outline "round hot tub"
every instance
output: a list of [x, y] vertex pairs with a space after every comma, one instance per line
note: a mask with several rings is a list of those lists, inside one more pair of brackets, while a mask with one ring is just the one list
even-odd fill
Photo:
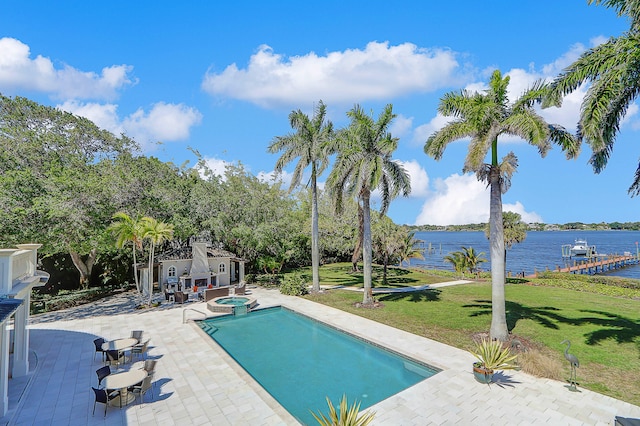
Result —
[[255, 298], [243, 296], [222, 296], [214, 299], [208, 302], [207, 306], [208, 310], [215, 312], [222, 313], [226, 313], [233, 314], [236, 307], [246, 307], [246, 310], [249, 311], [257, 305], [257, 301]]

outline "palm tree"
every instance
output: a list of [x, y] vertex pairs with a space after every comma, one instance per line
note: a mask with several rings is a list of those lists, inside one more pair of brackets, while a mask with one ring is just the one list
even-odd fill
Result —
[[472, 275], [478, 271], [479, 264], [486, 262], [486, 258], [482, 257], [486, 254], [483, 252], [477, 253], [473, 247], [468, 247], [462, 246], [462, 251], [464, 258], [465, 262], [465, 266], [469, 271]]
[[443, 261], [451, 263], [456, 273], [462, 277], [464, 274], [464, 270], [466, 267], [466, 261], [465, 254], [461, 251], [453, 251], [443, 257]]
[[[521, 219], [521, 215], [517, 213], [509, 211], [503, 211], [503, 233], [505, 248], [505, 269], [506, 265], [507, 250], [511, 249], [514, 244], [522, 242], [526, 239], [528, 226]], [[485, 235], [490, 238], [488, 223], [485, 229]]]
[[[613, 7], [620, 16], [625, 15], [631, 19], [631, 28], [623, 34], [584, 52], [576, 61], [563, 70], [550, 86], [549, 95], [545, 102], [545, 106], [560, 106], [562, 97], [574, 91], [584, 83], [591, 83], [582, 102], [578, 128], [579, 137], [589, 144], [593, 151], [589, 161], [596, 173], [600, 173], [606, 166], [613, 149], [616, 135], [629, 106], [634, 102], [640, 92], [640, 75], [637, 71], [640, 67], [640, 3], [636, 0], [588, 0], [589, 4], [602, 4], [607, 7]], [[640, 195], [640, 164], [628, 192], [633, 195]]]
[[[424, 147], [425, 153], [437, 160], [441, 159], [447, 145], [456, 140], [471, 137], [463, 172], [475, 172], [478, 179], [488, 183], [490, 190], [490, 249], [492, 284], [492, 319], [490, 333], [492, 339], [507, 340], [508, 334], [506, 319], [504, 287], [505, 283], [503, 222], [502, 215], [502, 194], [508, 190], [511, 177], [517, 167], [517, 158], [512, 152], [506, 155], [500, 164], [498, 160], [498, 137], [504, 134], [518, 136], [537, 148], [541, 156], [545, 156], [552, 142], [560, 145], [570, 159], [578, 155], [579, 144], [575, 137], [558, 125], [548, 124], [533, 108], [535, 103], [540, 101], [547, 87], [541, 82], [537, 82], [511, 105], [508, 100], [507, 91], [509, 76], [503, 77], [498, 69], [491, 76], [488, 89], [483, 93], [466, 91], [446, 93], [441, 100], [438, 109], [441, 114], [455, 118], [440, 130], [430, 136]], [[483, 163], [490, 151], [490, 164]]]
[[134, 276], [136, 288], [139, 293], [141, 292], [137, 271], [137, 266], [136, 253], [138, 249], [142, 250], [142, 224], [139, 218], [134, 219], [124, 212], [118, 212], [113, 215], [114, 222], [110, 225], [109, 230], [116, 236], [116, 248], [121, 249], [130, 242], [132, 243]]
[[382, 201], [380, 215], [385, 214], [392, 199], [401, 193], [406, 197], [410, 192], [410, 178], [403, 166], [390, 158], [398, 144], [398, 138], [392, 137], [388, 130], [394, 117], [391, 103], [385, 108], [376, 121], [364, 112], [360, 106], [356, 106], [346, 114], [351, 120], [350, 126], [340, 134], [333, 149], [338, 154], [333, 168], [328, 179], [328, 185], [334, 196], [337, 211], [341, 211], [345, 192], [349, 197], [356, 197], [363, 210], [363, 252], [364, 286], [363, 305], [369, 305], [373, 303], [371, 287], [372, 267], [372, 252], [370, 206], [371, 191], [380, 190]]
[[151, 217], [145, 217], [141, 219], [143, 234], [144, 238], [149, 240], [150, 243], [148, 279], [149, 291], [149, 305], [151, 307], [153, 290], [153, 274], [154, 256], [155, 246], [162, 244], [164, 241], [173, 239], [174, 227], [172, 224], [168, 224]]
[[309, 182], [311, 187], [312, 209], [311, 215], [312, 219], [312, 257], [313, 291], [320, 292], [319, 269], [319, 246], [317, 186], [317, 178], [328, 166], [327, 142], [334, 136], [332, 123], [329, 121], [325, 122], [326, 110], [325, 104], [320, 101], [311, 119], [300, 110], [292, 111], [289, 116], [290, 125], [297, 133], [276, 137], [268, 148], [269, 153], [283, 152], [276, 164], [276, 171], [281, 172], [285, 166], [295, 159], [299, 158], [293, 173], [289, 191], [299, 185], [305, 168], [311, 164], [311, 177]]
[[420, 242], [415, 237], [416, 231], [409, 231], [405, 236], [402, 246], [400, 250], [400, 267], [405, 261], [409, 265], [411, 259], [419, 259], [424, 260], [424, 249], [415, 246]]

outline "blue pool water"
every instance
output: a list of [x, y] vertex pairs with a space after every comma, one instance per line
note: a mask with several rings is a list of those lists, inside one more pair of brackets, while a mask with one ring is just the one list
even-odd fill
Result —
[[240, 297], [227, 297], [229, 298], [219, 299], [214, 302], [221, 305], [226, 305], [241, 306], [245, 305], [248, 301], [249, 299], [248, 298]]
[[344, 393], [350, 404], [356, 400], [361, 402], [361, 411], [437, 373], [437, 369], [418, 363], [284, 308], [277, 307], [255, 311], [242, 317], [226, 316], [200, 321], [199, 325], [268, 392], [286, 409], [303, 424], [317, 424], [309, 410], [327, 412], [327, 395], [336, 407]]

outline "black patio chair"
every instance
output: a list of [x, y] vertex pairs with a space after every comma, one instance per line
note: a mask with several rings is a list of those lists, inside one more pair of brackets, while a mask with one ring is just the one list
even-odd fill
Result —
[[94, 360], [95, 360], [95, 356], [98, 352], [102, 354], [103, 363], [105, 360], [105, 352], [102, 348], [102, 344], [106, 342], [104, 338], [98, 338], [93, 341], [95, 346]]
[[106, 417], [107, 407], [110, 401], [116, 398], [121, 394], [116, 390], [111, 392], [107, 392], [107, 390], [103, 389], [99, 389], [92, 387], [95, 395], [95, 400], [93, 410], [93, 415], [95, 415], [95, 408], [97, 403], [101, 403], [105, 405], [104, 417]]
[[101, 388], [101, 384], [102, 380], [111, 374], [111, 370], [109, 366], [107, 365], [96, 370], [96, 374], [98, 379], [98, 387]]

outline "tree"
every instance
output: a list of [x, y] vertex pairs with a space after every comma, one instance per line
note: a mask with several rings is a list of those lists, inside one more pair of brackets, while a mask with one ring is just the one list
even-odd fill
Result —
[[[540, 101], [547, 88], [543, 83], [537, 82], [511, 105], [508, 100], [507, 91], [509, 76], [503, 77], [498, 69], [491, 77], [488, 88], [483, 94], [465, 90], [445, 94], [439, 104], [438, 111], [445, 116], [450, 116], [454, 119], [429, 137], [424, 148], [425, 153], [437, 160], [441, 159], [447, 145], [456, 140], [471, 137], [471, 142], [462, 172], [475, 172], [478, 179], [488, 183], [490, 190], [490, 249], [492, 284], [492, 319], [490, 332], [491, 338], [503, 341], [508, 337], [505, 306], [505, 269], [503, 223], [502, 214], [502, 194], [508, 190], [511, 177], [517, 167], [517, 158], [512, 152], [507, 154], [499, 164], [498, 159], [498, 136], [503, 135], [518, 136], [537, 148], [541, 156], [545, 156], [552, 143], [560, 145], [570, 159], [578, 154], [579, 144], [576, 138], [556, 124], [548, 124], [533, 108], [536, 102]], [[490, 163], [485, 165], [484, 161], [490, 151]]]
[[[509, 211], [503, 211], [503, 225], [504, 233], [503, 233], [505, 248], [505, 269], [506, 267], [506, 262], [507, 250], [511, 249], [514, 244], [522, 242], [526, 239], [528, 226], [521, 219], [521, 215], [517, 213]], [[489, 239], [489, 227], [488, 224], [485, 228], [485, 234]]]
[[389, 217], [385, 215], [378, 218], [372, 225], [372, 248], [376, 258], [383, 264], [383, 277], [382, 281], [383, 285], [387, 285], [388, 265], [391, 263], [396, 263], [400, 257], [400, 251], [402, 247], [406, 233], [402, 228], [394, 223]]
[[[590, 85], [582, 102], [578, 128], [578, 137], [589, 144], [593, 152], [589, 162], [596, 173], [600, 173], [606, 166], [613, 149], [615, 139], [628, 108], [635, 100], [640, 92], [640, 75], [637, 70], [640, 66], [640, 2], [633, 0], [588, 0], [589, 4], [601, 4], [615, 9], [619, 16], [627, 15], [631, 20], [630, 30], [617, 37], [612, 37], [608, 41], [586, 51], [574, 62], [566, 68], [551, 84], [545, 106], [561, 106], [562, 97], [572, 92], [586, 83]], [[640, 194], [640, 163], [628, 191], [633, 196]]]
[[443, 257], [444, 261], [452, 264], [454, 270], [459, 276], [463, 276], [466, 265], [466, 261], [464, 253], [461, 251], [453, 251]]
[[137, 149], [135, 142], [123, 136], [118, 138], [84, 118], [19, 97], [10, 98], [0, 95], [0, 222], [4, 243], [12, 243], [26, 241], [38, 241], [43, 243], [42, 254], [68, 253], [80, 275], [79, 280], [80, 287], [86, 288], [100, 251], [109, 245], [105, 230], [110, 218], [115, 213], [110, 183], [114, 178], [113, 160], [124, 154]]
[[378, 117], [377, 121], [365, 113], [358, 104], [346, 114], [351, 120], [349, 127], [341, 132], [332, 150], [338, 154], [333, 168], [327, 181], [336, 203], [336, 210], [341, 211], [344, 195], [357, 198], [363, 210], [363, 250], [364, 288], [363, 305], [369, 305], [374, 302], [371, 289], [372, 267], [372, 254], [370, 204], [371, 192], [376, 189], [380, 190], [382, 201], [380, 215], [385, 214], [392, 199], [399, 195], [408, 196], [411, 190], [409, 175], [401, 164], [392, 160], [391, 155], [396, 150], [398, 142], [388, 131], [394, 117], [390, 103]]
[[487, 261], [483, 256], [486, 254], [483, 252], [477, 253], [473, 247], [468, 247], [462, 246], [462, 251], [464, 258], [464, 265], [472, 275], [478, 271], [479, 264]]
[[116, 248], [121, 249], [128, 243], [131, 241], [132, 245], [134, 278], [137, 291], [141, 292], [140, 284], [138, 279], [136, 255], [137, 249], [142, 250], [143, 230], [143, 223], [139, 217], [133, 218], [124, 212], [117, 212], [113, 217], [114, 221], [109, 228], [116, 238]]
[[400, 251], [400, 267], [405, 261], [409, 265], [411, 259], [419, 259], [424, 260], [424, 249], [416, 247], [419, 242], [415, 237], [416, 231], [408, 231], [405, 236]]
[[150, 243], [149, 256], [148, 284], [149, 288], [149, 307], [152, 303], [153, 285], [154, 282], [153, 277], [154, 253], [155, 247], [161, 244], [165, 241], [173, 238], [174, 229], [173, 225], [158, 221], [158, 220], [148, 216], [141, 219], [142, 233], [144, 239], [148, 239]]
[[284, 136], [276, 137], [267, 150], [271, 153], [284, 151], [276, 164], [275, 170], [281, 172], [285, 166], [296, 158], [299, 158], [292, 176], [290, 191], [300, 184], [304, 169], [311, 164], [311, 176], [309, 181], [311, 188], [311, 204], [312, 230], [311, 234], [313, 291], [320, 292], [319, 271], [319, 246], [317, 177], [328, 167], [328, 159], [327, 144], [333, 136], [333, 124], [329, 121], [325, 122], [326, 106], [320, 101], [311, 119], [300, 110], [292, 111], [289, 116], [290, 125], [297, 133]]

